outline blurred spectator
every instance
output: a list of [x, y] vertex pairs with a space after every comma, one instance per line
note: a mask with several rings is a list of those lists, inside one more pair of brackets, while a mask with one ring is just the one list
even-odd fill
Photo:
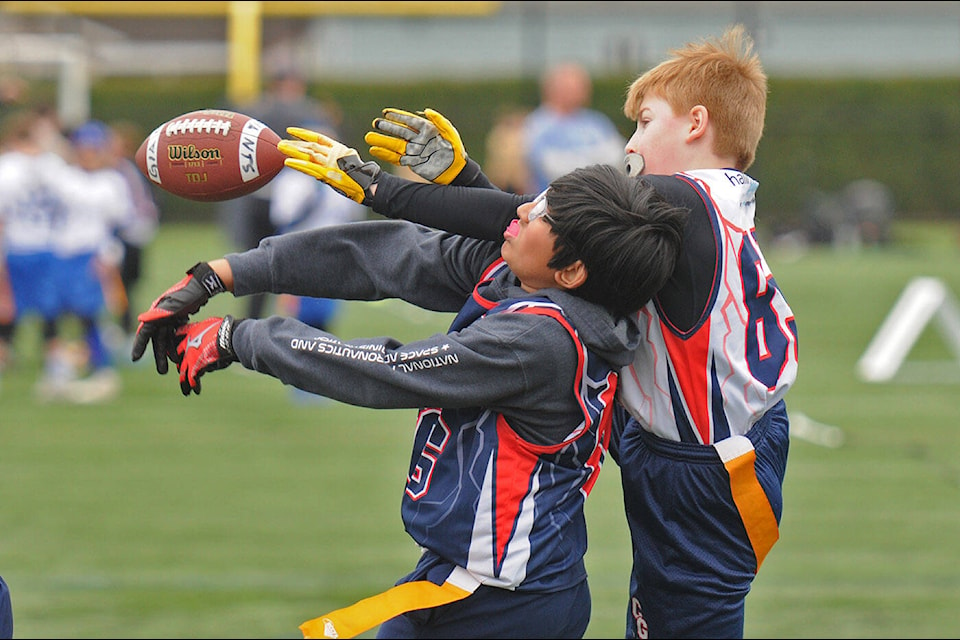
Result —
[[891, 231], [895, 210], [892, 192], [886, 184], [870, 179], [861, 179], [851, 182], [836, 194], [816, 191], [809, 196], [806, 205], [806, 237], [811, 244], [829, 244], [837, 248], [856, 248], [887, 244], [891, 239]]
[[525, 193], [541, 193], [552, 180], [577, 168], [594, 164], [608, 164], [623, 167], [625, 140], [611, 120], [601, 112], [589, 108], [592, 98], [592, 81], [586, 69], [577, 63], [563, 63], [549, 69], [541, 79], [541, 104], [525, 118], [524, 129], [527, 165], [531, 180]]
[[[128, 298], [132, 299], [135, 289], [141, 278], [146, 249], [156, 236], [160, 219], [160, 212], [151, 186], [134, 162], [134, 156], [144, 136], [138, 125], [128, 121], [111, 123], [117, 169], [126, 181], [133, 203], [130, 218], [122, 223], [117, 234], [123, 246], [123, 255], [120, 270], [121, 281]], [[127, 304], [120, 314], [120, 326], [126, 336], [131, 336], [137, 327], [132, 309], [137, 305]]]
[[274, 74], [267, 89], [259, 100], [245, 108], [244, 113], [258, 119], [283, 137], [288, 126], [296, 126], [300, 123], [313, 123], [322, 130], [335, 124], [331, 108], [308, 94], [308, 86], [306, 78], [297, 70], [287, 67]]
[[55, 153], [66, 159], [72, 155], [73, 150], [56, 109], [48, 104], [41, 104], [36, 107], [37, 120], [35, 124], [35, 138], [43, 150]]
[[24, 79], [17, 75], [13, 74], [0, 75], [0, 119], [17, 110], [24, 108], [29, 90], [28, 84]]
[[504, 191], [520, 194], [529, 193], [527, 189], [530, 184], [530, 177], [526, 162], [526, 152], [523, 127], [528, 111], [517, 108], [511, 108], [502, 112], [496, 119], [486, 138], [486, 158], [484, 164], [484, 171], [493, 184]]
[[36, 314], [42, 322], [44, 359], [48, 368], [53, 366], [56, 353], [56, 320], [58, 313], [57, 293], [50, 275], [54, 268], [53, 239], [56, 229], [64, 214], [60, 188], [71, 169], [61, 156], [44, 149], [40, 139], [39, 116], [35, 111], [23, 109], [6, 116], [0, 125], [0, 253], [4, 261], [7, 287], [0, 289], [2, 313], [0, 317], [0, 370], [8, 366], [13, 355], [13, 343], [17, 327], [29, 314]]
[[811, 244], [826, 244], [841, 245], [847, 243], [853, 234], [853, 221], [849, 218], [837, 195], [815, 189], [807, 197], [805, 203], [806, 212], [804, 221], [807, 239]]
[[849, 183], [842, 192], [843, 205], [856, 222], [859, 243], [869, 246], [888, 244], [891, 239], [891, 228], [895, 211], [893, 195], [889, 187], [881, 182], [870, 179], [860, 179]]
[[[306, 122], [317, 123], [319, 132], [332, 126], [332, 117], [322, 103], [308, 95], [306, 78], [296, 70], [288, 68], [274, 74], [267, 89], [257, 101], [248, 105], [229, 107], [264, 123], [282, 138], [286, 136], [286, 128]], [[275, 234], [278, 230], [270, 223], [269, 202], [272, 182], [250, 195], [221, 203], [221, 215], [233, 241], [240, 251], [257, 247], [261, 239]], [[247, 296], [247, 309], [244, 317], [257, 318], [262, 317], [268, 298], [267, 293]]]

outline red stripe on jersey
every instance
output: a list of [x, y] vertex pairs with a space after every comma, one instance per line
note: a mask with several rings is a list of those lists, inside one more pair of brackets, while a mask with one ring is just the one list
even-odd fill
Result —
[[[510, 308], [508, 312], [531, 313], [552, 317], [569, 333], [578, 353], [578, 366], [572, 391], [582, 411], [584, 421], [559, 444], [549, 446], [535, 445], [524, 440], [509, 426], [502, 415], [497, 416], [498, 444], [495, 462], [494, 515], [496, 564], [498, 571], [505, 557], [506, 547], [514, 532], [523, 501], [532, 489], [531, 484], [541, 454], [555, 453], [592, 430], [593, 420], [582, 391], [587, 354], [576, 330], [555, 305], [525, 301]], [[590, 476], [581, 488], [582, 495], [587, 496], [596, 482], [605, 453], [608, 449], [612, 425], [612, 410], [603, 412], [597, 428], [597, 441], [587, 463], [591, 470]], [[605, 380], [607, 387], [600, 395], [604, 407], [612, 407], [619, 379], [617, 371], [610, 371]]]
[[495, 566], [497, 576], [506, 556], [506, 548], [512, 537], [523, 502], [531, 489], [530, 484], [539, 461], [539, 455], [509, 427], [502, 415], [497, 416], [498, 445], [494, 462], [494, 532]]
[[[583, 382], [586, 351], [575, 329], [561, 312], [551, 305], [545, 306], [530, 305], [515, 310], [521, 312], [535, 313], [555, 318], [569, 333], [578, 350], [578, 367], [573, 390], [583, 413], [584, 420], [580, 428], [572, 433], [559, 445], [552, 447], [538, 447], [539, 451], [548, 452], [556, 451], [589, 431], [592, 426], [593, 419], [586, 405], [584, 395], [581, 391]], [[612, 429], [612, 411], [603, 411], [597, 430], [597, 444], [586, 464], [591, 470], [590, 476], [580, 490], [585, 497], [589, 495], [597, 480], [605, 453], [609, 448], [609, 442]], [[605, 379], [606, 388], [600, 395], [600, 401], [604, 407], [612, 407], [619, 381], [619, 374], [612, 370]]]
[[[589, 477], [581, 489], [584, 497], [589, 496], [598, 478], [605, 453], [609, 448], [609, 443], [612, 430], [612, 423], [613, 411], [608, 410], [603, 413], [598, 428], [598, 443], [587, 462], [587, 466], [591, 469]], [[607, 391], [602, 394], [602, 403], [609, 408], [614, 400], [619, 378], [614, 372], [607, 379], [608, 386]]]
[[710, 323], [706, 322], [694, 333], [685, 338], [679, 337], [666, 328], [662, 329], [663, 338], [670, 357], [672, 371], [694, 428], [698, 433], [701, 443], [712, 443], [710, 403]]
[[473, 301], [482, 308], [488, 310], [495, 306], [496, 302], [484, 298], [479, 292], [480, 287], [493, 280], [497, 272], [501, 269], [507, 267], [506, 263], [503, 258], [499, 258], [488, 266], [481, 276], [477, 284], [474, 288], [472, 294]]

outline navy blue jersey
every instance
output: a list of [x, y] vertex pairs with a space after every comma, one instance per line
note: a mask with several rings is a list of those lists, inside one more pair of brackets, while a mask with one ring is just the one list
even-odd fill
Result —
[[494, 302], [484, 299], [482, 281], [449, 330], [460, 331], [482, 316], [503, 313], [530, 313], [549, 316], [565, 327], [579, 354], [579, 370], [568, 393], [576, 397], [582, 411], [582, 421], [558, 444], [536, 445], [519, 436], [501, 413], [482, 407], [453, 409], [427, 408], [419, 412], [414, 448], [402, 508], [405, 527], [417, 543], [470, 572], [483, 584], [510, 589], [555, 590], [575, 584], [586, 576], [582, 560], [588, 543], [582, 505], [594, 484], [609, 443], [612, 405], [618, 378], [611, 366], [586, 349], [560, 307], [542, 296]]

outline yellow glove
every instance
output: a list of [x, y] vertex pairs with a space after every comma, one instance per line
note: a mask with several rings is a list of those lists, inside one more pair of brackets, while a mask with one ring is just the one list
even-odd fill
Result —
[[448, 184], [459, 174], [466, 164], [467, 154], [457, 129], [443, 115], [429, 108], [416, 114], [398, 109], [388, 108], [383, 110], [382, 117], [375, 119], [372, 124], [375, 130], [367, 133], [363, 139], [370, 145], [370, 154], [380, 160], [401, 166], [406, 166], [425, 179], [436, 184]]
[[297, 127], [289, 127], [286, 132], [300, 140], [281, 140], [276, 147], [286, 156], [285, 166], [298, 170], [327, 184], [345, 196], [363, 205], [373, 195], [369, 189], [377, 182], [381, 173], [380, 167], [374, 162], [363, 162], [356, 150], [320, 133]]

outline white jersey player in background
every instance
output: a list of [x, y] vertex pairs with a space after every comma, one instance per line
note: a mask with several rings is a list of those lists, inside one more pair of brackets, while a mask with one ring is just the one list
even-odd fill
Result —
[[0, 249], [0, 278], [4, 286], [0, 286], [0, 371], [13, 366], [14, 342], [18, 326], [28, 317], [36, 316], [41, 321], [44, 356], [48, 369], [54, 367], [56, 355], [56, 320], [58, 313], [57, 295], [50, 274], [53, 269], [53, 236], [64, 215], [64, 204], [59, 190], [70, 168], [64, 158], [51, 151], [47, 151], [39, 138], [40, 127], [38, 114], [31, 110], [24, 109], [9, 114], [0, 125]]
[[76, 129], [70, 136], [74, 154], [71, 173], [61, 186], [65, 204], [63, 221], [55, 235], [53, 245], [57, 266], [54, 278], [58, 294], [60, 321], [72, 316], [79, 320], [86, 348], [85, 361], [78, 380], [72, 381], [62, 391], [68, 400], [86, 403], [107, 400], [119, 392], [119, 379], [114, 369], [114, 360], [104, 330], [110, 315], [119, 317], [128, 302], [119, 272], [123, 249], [117, 232], [134, 214], [134, 203], [126, 181], [116, 168], [115, 150], [109, 127], [100, 121], [89, 121]]

